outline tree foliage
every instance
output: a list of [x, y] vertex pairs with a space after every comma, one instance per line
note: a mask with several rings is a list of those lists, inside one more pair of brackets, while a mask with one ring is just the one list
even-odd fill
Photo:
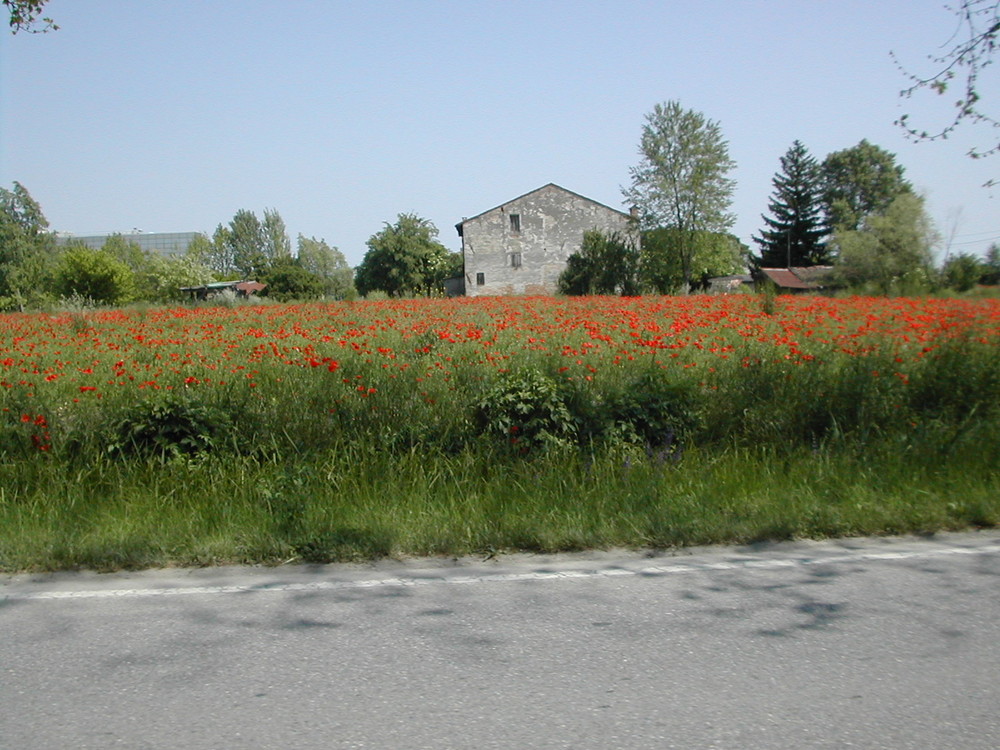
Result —
[[54, 235], [48, 231], [48, 223], [39, 205], [22, 184], [14, 181], [12, 190], [0, 187], [0, 310], [21, 308], [44, 297], [56, 252]]
[[981, 284], [996, 285], [1000, 284], [1000, 245], [993, 243], [987, 250], [983, 263], [983, 273], [980, 279]]
[[461, 256], [457, 253], [450, 253], [444, 245], [437, 241], [438, 231], [432, 222], [413, 214], [399, 214], [394, 224], [386, 223], [383, 229], [367, 241], [368, 250], [356, 271], [355, 282], [358, 292], [363, 295], [380, 290], [391, 296], [430, 295], [440, 290], [444, 280], [461, 272]]
[[134, 273], [127, 264], [106, 251], [92, 249], [85, 246], [73, 246], [66, 250], [59, 259], [55, 273], [55, 292], [65, 298], [79, 298], [99, 304], [118, 305], [126, 303], [134, 299], [136, 294], [136, 286]]
[[565, 270], [559, 277], [558, 286], [560, 293], [571, 295], [585, 295], [592, 294], [633, 296], [639, 294], [639, 252], [632, 240], [618, 232], [604, 233], [598, 230], [585, 231], [580, 251], [569, 256]]
[[185, 300], [186, 294], [180, 291], [182, 287], [200, 286], [214, 280], [213, 272], [210, 268], [196, 261], [194, 257], [187, 255], [176, 257], [165, 257], [155, 253], [147, 253], [143, 268], [136, 276], [138, 298], [155, 302], [175, 302]]
[[268, 243], [263, 225], [254, 212], [240, 208], [229, 223], [227, 237], [230, 247], [234, 266], [243, 278], [250, 279], [265, 271], [268, 265]]
[[307, 238], [299, 233], [297, 241], [297, 261], [302, 268], [323, 280], [323, 296], [339, 299], [351, 298], [355, 294], [354, 283], [354, 274], [342, 252], [335, 247], [329, 246], [323, 239]]
[[749, 249], [732, 234], [706, 231], [686, 235], [678, 230], [670, 228], [657, 228], [642, 233], [640, 268], [640, 279], [642, 287], [660, 294], [671, 294], [683, 289], [685, 283], [684, 270], [681, 263], [682, 252], [679, 248], [685, 239], [693, 249], [690, 264], [690, 281], [703, 282], [709, 278], [740, 273], [745, 271]]
[[318, 275], [306, 269], [295, 259], [288, 258], [272, 264], [263, 278], [268, 286], [268, 296], [279, 301], [302, 300], [317, 299], [323, 297], [325, 289], [324, 279]]
[[959, 292], [965, 292], [970, 290], [979, 282], [986, 272], [985, 264], [975, 255], [968, 253], [959, 253], [948, 258], [943, 265], [941, 273], [944, 284], [949, 288]]
[[884, 212], [900, 194], [912, 192], [912, 186], [903, 178], [904, 168], [896, 163], [895, 155], [863, 139], [856, 146], [829, 154], [822, 163], [827, 225], [831, 232], [858, 229], [867, 216]]
[[735, 217], [729, 212], [735, 183], [728, 175], [735, 165], [728, 153], [728, 145], [722, 136], [720, 125], [694, 110], [684, 110], [676, 100], [655, 105], [653, 112], [647, 114], [640, 141], [640, 163], [630, 169], [631, 185], [622, 190], [625, 201], [638, 208], [641, 227], [646, 230], [664, 227], [677, 230], [680, 241], [677, 247], [685, 286], [690, 285], [697, 232], [723, 232], [732, 226]]
[[[1000, 0], [961, 0], [956, 6], [944, 6], [956, 16], [957, 26], [951, 38], [945, 44], [947, 51], [943, 54], [927, 55], [932, 67], [930, 75], [919, 75], [909, 72], [893, 54], [899, 68], [912, 84], [900, 92], [901, 97], [908, 99], [919, 91], [928, 90], [940, 95], [948, 94], [955, 82], [960, 89], [954, 102], [954, 115], [945, 125], [937, 129], [926, 129], [912, 125], [907, 113], [895, 121], [913, 141], [932, 141], [946, 139], [963, 123], [984, 125], [994, 129], [1000, 129], [1000, 120], [984, 112], [979, 82], [980, 75], [991, 63], [998, 46], [998, 35], [1000, 31]], [[972, 147], [967, 154], [973, 158], [980, 158], [1000, 152], [1000, 139], [992, 140], [984, 147]]]
[[[52, 19], [41, 15], [47, 0], [2, 0], [9, 13], [9, 24], [12, 35], [20, 31], [25, 31], [29, 33], [44, 33], [51, 30], [55, 31], [59, 28]], [[41, 29], [36, 26], [42, 24]]]
[[926, 291], [930, 283], [933, 256], [932, 249], [938, 238], [924, 207], [924, 200], [912, 192], [899, 194], [884, 212], [868, 214], [858, 229], [842, 229], [834, 235], [833, 241], [839, 251], [836, 272], [841, 281], [846, 284], [884, 294]]
[[262, 227], [264, 243], [264, 254], [269, 263], [279, 263], [291, 258], [291, 244], [287, 232], [286, 225], [276, 209], [264, 209]]
[[219, 280], [229, 280], [234, 279], [240, 275], [235, 262], [230, 229], [220, 223], [216, 228], [211, 238], [201, 234], [197, 235], [187, 249], [186, 254], [197, 263], [208, 267]]
[[774, 191], [769, 203], [770, 216], [762, 216], [766, 226], [754, 240], [762, 252], [756, 262], [763, 268], [823, 265], [830, 259], [823, 240], [827, 232], [823, 219], [823, 182], [819, 163], [797, 139], [781, 159], [781, 171], [773, 177]]

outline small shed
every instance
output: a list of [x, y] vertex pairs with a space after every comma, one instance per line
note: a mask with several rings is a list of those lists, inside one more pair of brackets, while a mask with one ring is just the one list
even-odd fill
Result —
[[191, 295], [192, 299], [205, 300], [226, 292], [231, 292], [238, 297], [247, 297], [253, 295], [259, 296], [267, 285], [255, 280], [241, 280], [239, 281], [232, 281], [216, 282], [198, 286], [181, 287], [180, 291]]
[[810, 267], [768, 268], [760, 268], [761, 276], [771, 281], [780, 289], [799, 293], [824, 289], [828, 284], [830, 274], [832, 270], [832, 266], [814, 266]]

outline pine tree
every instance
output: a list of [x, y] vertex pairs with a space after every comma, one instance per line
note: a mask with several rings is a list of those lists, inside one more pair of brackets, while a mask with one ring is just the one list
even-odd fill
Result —
[[828, 233], [822, 218], [822, 199], [823, 187], [820, 166], [802, 143], [796, 140], [781, 161], [782, 171], [773, 177], [774, 192], [768, 207], [772, 217], [762, 215], [766, 227], [753, 240], [760, 246], [761, 254], [757, 261], [761, 267], [793, 267], [821, 265], [829, 261], [829, 255], [822, 238]]

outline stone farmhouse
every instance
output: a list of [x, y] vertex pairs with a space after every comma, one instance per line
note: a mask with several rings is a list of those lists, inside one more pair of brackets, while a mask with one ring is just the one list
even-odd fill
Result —
[[638, 235], [631, 215], [614, 209], [550, 183], [461, 222], [455, 226], [461, 239], [464, 264], [464, 293], [468, 296], [503, 295], [550, 295], [556, 293], [559, 276], [565, 268], [568, 257], [581, 249], [584, 232], [597, 229], [606, 233], [617, 232], [632, 237], [638, 244]]

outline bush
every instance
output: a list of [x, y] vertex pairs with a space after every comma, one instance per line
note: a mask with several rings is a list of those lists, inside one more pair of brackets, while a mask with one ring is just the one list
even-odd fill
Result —
[[666, 373], [660, 370], [645, 372], [630, 383], [626, 391], [611, 407], [614, 422], [632, 432], [640, 442], [650, 448], [670, 447], [688, 438], [700, 423], [701, 406], [698, 392], [691, 384], [670, 380]]
[[567, 445], [572, 441], [576, 432], [573, 419], [559, 392], [555, 382], [536, 370], [526, 369], [503, 375], [500, 381], [486, 393], [477, 406], [477, 417], [481, 432], [497, 437], [520, 453], [527, 453], [548, 447]]
[[135, 296], [135, 280], [133, 271], [124, 263], [107, 252], [79, 246], [66, 251], [60, 260], [55, 275], [55, 288], [57, 293], [66, 298], [76, 297], [89, 299], [100, 304], [115, 305], [130, 302]]
[[208, 454], [221, 447], [232, 427], [231, 421], [225, 413], [208, 405], [172, 395], [165, 399], [148, 401], [135, 405], [113, 427], [114, 436], [108, 452], [119, 456], [153, 457], [162, 460], [198, 457]]

